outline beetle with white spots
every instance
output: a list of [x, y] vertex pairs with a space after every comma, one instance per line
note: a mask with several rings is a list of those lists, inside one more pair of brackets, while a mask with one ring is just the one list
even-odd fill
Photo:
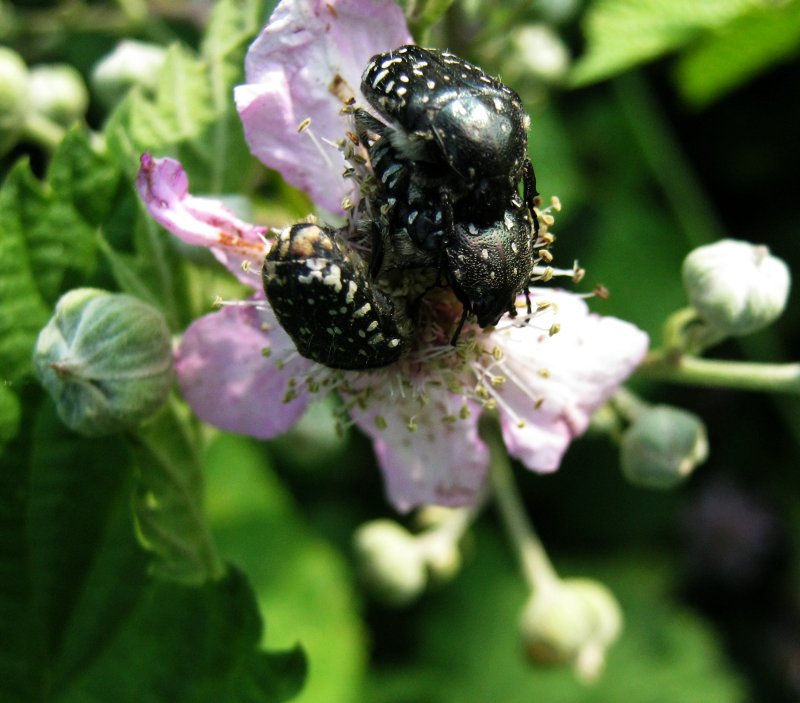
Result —
[[365, 369], [386, 366], [400, 359], [407, 350], [412, 330], [405, 312], [369, 279], [362, 261], [339, 237], [336, 229], [309, 223], [299, 223], [283, 230], [267, 255], [263, 265], [262, 278], [265, 293], [280, 324], [290, 337], [301, 355], [331, 368], [350, 369]]
[[383, 220], [379, 222], [370, 269], [374, 277], [383, 269], [436, 266], [463, 305], [463, 316], [453, 338], [454, 343], [468, 314], [476, 316], [479, 326], [495, 325], [505, 312], [515, 315], [516, 296], [527, 289], [533, 272], [539, 220], [535, 208], [536, 189], [535, 176], [527, 148], [528, 118], [517, 93], [476, 66], [449, 53], [408, 45], [373, 57], [362, 75], [361, 90], [377, 116], [360, 107], [355, 110], [356, 132], [367, 149], [381, 191]]

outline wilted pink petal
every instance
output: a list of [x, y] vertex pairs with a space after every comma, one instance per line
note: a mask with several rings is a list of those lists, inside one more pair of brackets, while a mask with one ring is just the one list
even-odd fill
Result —
[[499, 408], [504, 438], [509, 453], [531, 469], [544, 472], [556, 470], [571, 440], [585, 431], [591, 416], [638, 366], [647, 351], [648, 336], [633, 325], [615, 318], [591, 314], [582, 299], [564, 292], [554, 291], [545, 293], [538, 291], [539, 297], [553, 302], [552, 322], [560, 324], [560, 331], [551, 336], [548, 332], [550, 317], [545, 314], [538, 319], [543, 329], [515, 327], [497, 332], [493, 336], [504, 352], [503, 369], [506, 381], [498, 395], [502, 404]]
[[[276, 364], [274, 360], [284, 358], [292, 343], [268, 309], [239, 306], [227, 307], [198, 319], [186, 330], [176, 356], [176, 372], [183, 395], [201, 419], [219, 428], [264, 439], [273, 437], [288, 430], [304, 412], [309, 402], [309, 395], [289, 387], [289, 378], [302, 378], [313, 363], [295, 354], [286, 364]], [[263, 352], [268, 348], [271, 353], [267, 358]]]
[[244, 261], [250, 262], [254, 271], [260, 270], [267, 248], [263, 238], [267, 229], [253, 225], [238, 218], [218, 200], [191, 196], [188, 191], [188, 178], [180, 163], [171, 158], [155, 158], [146, 153], [141, 156], [141, 163], [136, 182], [137, 189], [150, 215], [165, 228], [188, 244], [209, 247], [217, 259], [222, 263], [245, 284], [255, 288], [260, 288], [259, 278], [242, 270]]
[[478, 435], [477, 426], [480, 407], [440, 388], [437, 392], [427, 391], [428, 403], [421, 406], [418, 397], [404, 396], [399, 392], [401, 378], [394, 384], [390, 375], [370, 389], [366, 410], [356, 405], [349, 412], [358, 426], [373, 439], [375, 452], [384, 475], [389, 499], [398, 510], [405, 511], [420, 505], [431, 504], [450, 506], [473, 504], [484, 482], [488, 466], [488, 451]]
[[[307, 192], [317, 204], [332, 212], [341, 212], [341, 200], [348, 192], [348, 183], [341, 177], [345, 164], [339, 151], [324, 140], [334, 142], [343, 138], [350, 124], [340, 112], [345, 99], [358, 95], [361, 74], [372, 56], [410, 42], [411, 38], [401, 10], [393, 0], [284, 0], [277, 7], [268, 24], [249, 49], [246, 60], [246, 84], [235, 88], [235, 98], [250, 149], [264, 164], [279, 171], [287, 182]], [[298, 126], [309, 117], [312, 125], [306, 131], [298, 132]]]

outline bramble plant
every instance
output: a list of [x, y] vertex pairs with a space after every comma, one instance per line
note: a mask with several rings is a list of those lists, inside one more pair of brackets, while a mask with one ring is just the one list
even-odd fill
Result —
[[[495, 7], [387, 0], [221, 0], [207, 6], [150, 7], [146, 1], [78, 2], [69, 11], [0, 5], [0, 481], [0, 699], [11, 701], [545, 701], [788, 701], [800, 694], [792, 663], [800, 639], [798, 606], [790, 597], [798, 502], [794, 491], [800, 377], [790, 292], [795, 202], [782, 191], [797, 169], [778, 127], [741, 134], [740, 116], [762, 120], [761, 92], [775, 96], [799, 69], [790, 52], [800, 28], [798, 4], [597, 1], [586, 8], [550, 2]], [[647, 66], [657, 61], [675, 67], [672, 84]], [[679, 98], [698, 112], [676, 111]]]

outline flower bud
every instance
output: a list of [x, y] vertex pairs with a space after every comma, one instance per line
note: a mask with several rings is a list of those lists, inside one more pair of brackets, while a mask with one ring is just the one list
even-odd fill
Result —
[[427, 576], [425, 560], [414, 536], [400, 525], [390, 520], [377, 520], [363, 524], [357, 531], [354, 538], [356, 555], [360, 576], [376, 597], [391, 605], [401, 606], [411, 602], [422, 593], [427, 584]]
[[56, 304], [54, 315], [40, 333], [35, 346], [33, 360], [36, 373], [43, 385], [53, 398], [62, 421], [74, 431], [87, 436], [100, 436], [131, 428], [157, 411], [166, 399], [172, 385], [173, 369], [170, 334], [163, 317], [159, 311], [131, 296], [87, 288], [67, 292]]
[[790, 285], [790, 274], [787, 266], [781, 259], [772, 256], [765, 245], [755, 245], [748, 242], [728, 239], [694, 249], [683, 262], [683, 279], [692, 306], [711, 324], [728, 335], [745, 335], [759, 330], [772, 322], [782, 313], [787, 301]]
[[520, 620], [521, 635], [526, 653], [533, 662], [549, 664], [572, 664], [579, 677], [585, 680], [592, 680], [601, 672], [608, 647], [617, 639], [622, 627], [622, 615], [616, 600], [609, 590], [600, 583], [587, 579], [566, 579], [538, 588], [524, 608]]
[[663, 405], [649, 407], [642, 412], [624, 434], [621, 446], [621, 461], [623, 473], [629, 481], [642, 487], [664, 489], [672, 488], [686, 478], [694, 469], [707, 458], [708, 446], [704, 424], [700, 418], [692, 413], [675, 407]]
[[437, 584], [445, 583], [453, 578], [460, 570], [462, 563], [461, 550], [450, 534], [439, 532], [433, 532], [427, 535], [423, 534], [418, 538], [430, 579]]
[[140, 85], [149, 90], [154, 90], [166, 58], [166, 50], [159, 45], [130, 40], [123, 40], [93, 68], [91, 82], [97, 94], [106, 105], [112, 105], [119, 101], [133, 86]]
[[29, 76], [28, 68], [20, 55], [10, 49], [0, 46], [0, 156], [10, 150], [16, 143], [18, 137], [24, 126], [26, 112], [28, 107], [27, 84]]
[[38, 113], [63, 126], [68, 126], [85, 115], [88, 107], [89, 99], [88, 91], [81, 75], [76, 69], [67, 64], [39, 65], [31, 69], [28, 89], [31, 109]]
[[510, 38], [512, 50], [509, 55], [513, 57], [513, 64], [506, 67], [506, 73], [533, 76], [548, 82], [558, 81], [564, 77], [570, 65], [570, 57], [569, 52], [565, 44], [554, 30], [548, 24], [526, 24], [513, 31]]
[[421, 529], [416, 538], [418, 546], [422, 552], [431, 582], [439, 584], [448, 582], [461, 570], [462, 558], [460, 543], [464, 530], [469, 521], [464, 519], [468, 512], [469, 508], [451, 508], [434, 505], [427, 505], [420, 509], [416, 516], [416, 522]]

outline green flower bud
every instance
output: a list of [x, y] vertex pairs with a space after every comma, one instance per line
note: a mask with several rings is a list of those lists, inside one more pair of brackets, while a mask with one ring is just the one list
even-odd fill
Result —
[[534, 663], [545, 664], [569, 664], [574, 667], [577, 675], [584, 680], [591, 680], [597, 677], [603, 668], [606, 651], [617, 640], [622, 628], [622, 614], [616, 599], [606, 587], [595, 581], [587, 579], [566, 579], [538, 588], [524, 607], [520, 620], [520, 628], [525, 652]]
[[629, 481], [642, 487], [664, 489], [672, 488], [686, 478], [708, 456], [708, 444], [704, 425], [701, 419], [692, 413], [678, 408], [663, 405], [650, 407], [642, 412], [624, 434], [621, 446], [621, 461], [623, 473]]
[[728, 335], [745, 335], [756, 331], [770, 324], [782, 313], [787, 301], [790, 285], [790, 271], [782, 260], [771, 255], [767, 246], [727, 239], [693, 250], [685, 259], [683, 265], [683, 279], [691, 304], [707, 322]]
[[89, 95], [81, 74], [69, 64], [39, 65], [30, 70], [29, 97], [31, 108], [36, 112], [63, 126], [68, 126], [85, 115], [88, 107]]
[[360, 575], [363, 581], [376, 597], [388, 604], [398, 606], [410, 603], [422, 593], [427, 584], [427, 574], [425, 561], [414, 536], [401, 526], [391, 520], [377, 520], [362, 525], [357, 531], [354, 538], [356, 556]]
[[139, 85], [154, 91], [166, 57], [166, 50], [159, 45], [130, 40], [123, 40], [94, 67], [90, 80], [97, 94], [106, 105], [112, 105], [119, 101], [133, 86]]
[[158, 310], [128, 295], [85, 288], [67, 292], [56, 304], [54, 315], [40, 333], [35, 346], [33, 361], [37, 376], [53, 398], [62, 421], [74, 431], [87, 436], [100, 436], [132, 428], [156, 412], [164, 402], [171, 388], [173, 377], [173, 363], [170, 334], [163, 317]]
[[28, 98], [27, 94], [29, 74], [27, 66], [19, 54], [8, 48], [0, 46], [0, 156], [9, 151], [15, 145], [19, 135], [24, 126], [26, 113], [28, 106]]

